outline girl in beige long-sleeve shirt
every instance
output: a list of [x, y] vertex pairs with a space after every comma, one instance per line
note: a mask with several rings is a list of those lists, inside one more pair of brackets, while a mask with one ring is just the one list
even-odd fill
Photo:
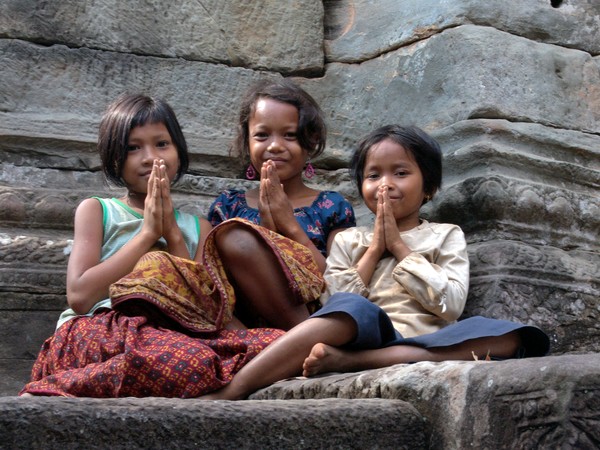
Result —
[[479, 357], [507, 358], [545, 355], [549, 347], [548, 337], [538, 328], [502, 320], [473, 317], [457, 322], [467, 299], [469, 270], [465, 238], [461, 229], [456, 225], [430, 223], [419, 218], [420, 207], [436, 193], [441, 184], [442, 155], [438, 144], [419, 128], [390, 125], [376, 130], [363, 139], [353, 157], [351, 169], [363, 200], [376, 217], [373, 229], [365, 228], [347, 229], [336, 236], [328, 257], [325, 277], [329, 287], [322, 298], [323, 308], [273, 343], [240, 371], [226, 387], [203, 398], [212, 399], [239, 399], [275, 381], [299, 374], [309, 376], [325, 372], [362, 370], [420, 361], [467, 360]]

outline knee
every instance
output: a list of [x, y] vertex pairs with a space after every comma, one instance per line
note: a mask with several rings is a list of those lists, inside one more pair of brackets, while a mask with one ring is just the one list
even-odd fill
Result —
[[215, 236], [215, 243], [220, 256], [224, 259], [238, 261], [242, 258], [246, 258], [254, 255], [260, 248], [260, 243], [257, 237], [249, 230], [233, 225], [221, 230], [219, 230]]

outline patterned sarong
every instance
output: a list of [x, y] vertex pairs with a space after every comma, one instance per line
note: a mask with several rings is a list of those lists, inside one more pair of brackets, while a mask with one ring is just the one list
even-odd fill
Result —
[[[103, 309], [91, 317], [77, 317], [64, 324], [44, 343], [32, 370], [32, 381], [21, 391], [39, 395], [58, 395], [78, 397], [139, 397], [152, 396], [193, 398], [225, 386], [239, 370], [269, 344], [282, 335], [284, 331], [268, 328], [241, 330], [224, 330], [231, 319], [235, 305], [235, 294], [216, 251], [213, 230], [206, 240], [203, 265], [162, 252], [152, 252], [143, 256], [131, 273], [112, 285], [110, 291], [114, 310]], [[233, 219], [218, 226], [229, 226], [234, 222], [250, 228], [272, 248], [288, 280], [296, 302], [307, 303], [319, 298], [324, 282], [310, 251], [305, 247], [276, 233], [241, 219]]]
[[157, 326], [145, 316], [127, 316], [119, 311], [105, 309], [92, 317], [77, 317], [64, 324], [44, 344], [32, 371], [32, 381], [25, 386], [21, 393], [27, 392], [36, 395], [51, 395], [75, 397], [144, 397], [151, 396], [189, 398], [197, 397], [225, 386], [240, 369], [270, 343], [282, 335], [283, 331], [272, 329], [222, 330], [197, 337]]
[[[306, 304], [318, 300], [325, 286], [324, 279], [312, 254], [307, 247], [280, 234], [241, 218], [233, 218], [223, 222], [215, 227], [207, 237], [204, 249], [204, 263], [212, 277], [226, 276], [215, 247], [214, 237], [218, 230], [232, 226], [242, 226], [255, 233], [264, 243], [270, 247], [276, 257], [292, 291], [294, 301], [298, 304]], [[223, 285], [229, 284], [223, 281]]]

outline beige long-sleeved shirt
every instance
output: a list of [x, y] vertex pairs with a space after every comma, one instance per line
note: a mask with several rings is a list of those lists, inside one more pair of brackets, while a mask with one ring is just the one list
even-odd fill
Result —
[[327, 259], [327, 267], [324, 275], [327, 282], [327, 289], [320, 299], [323, 304], [336, 292], [348, 292], [362, 295], [382, 308], [393, 322], [395, 329], [405, 337], [411, 337], [436, 331], [457, 320], [464, 308], [468, 292], [469, 274], [469, 263], [464, 234], [458, 225], [441, 224], [424, 221], [418, 227], [399, 233], [412, 252], [399, 263], [391, 254], [380, 260], [368, 285], [363, 282], [356, 269], [356, 265], [372, 241], [373, 231], [371, 227], [361, 227], [351, 228], [337, 234]]

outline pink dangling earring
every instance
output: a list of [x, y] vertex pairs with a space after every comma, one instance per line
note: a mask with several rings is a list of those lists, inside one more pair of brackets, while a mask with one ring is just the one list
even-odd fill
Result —
[[307, 179], [311, 179], [314, 177], [315, 173], [314, 167], [312, 165], [309, 160], [306, 166], [304, 174]]
[[257, 174], [256, 171], [252, 165], [250, 163], [245, 173], [246, 178], [249, 180], [253, 180], [255, 179]]

